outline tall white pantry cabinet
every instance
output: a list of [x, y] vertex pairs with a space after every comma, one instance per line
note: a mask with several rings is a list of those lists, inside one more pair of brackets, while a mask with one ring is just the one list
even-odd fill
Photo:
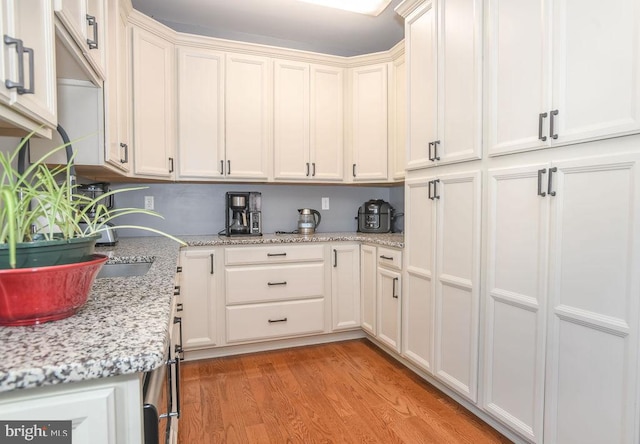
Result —
[[[639, 325], [640, 321], [640, 91], [640, 4], [632, 0], [615, 0], [606, 4], [565, 0], [486, 0], [474, 3], [474, 17], [481, 17], [483, 30], [482, 109], [483, 140], [478, 158], [447, 165], [436, 161], [432, 137], [437, 126], [447, 125], [435, 104], [447, 99], [439, 89], [441, 70], [433, 69], [448, 55], [437, 48], [444, 32], [442, 15], [461, 7], [458, 0], [406, 0], [396, 10], [406, 18], [408, 113], [407, 173], [405, 182], [406, 240], [402, 317], [402, 356], [467, 406], [518, 441], [540, 443], [640, 443]], [[439, 230], [459, 230], [475, 221], [469, 208], [478, 208], [477, 232], [481, 240], [477, 251], [479, 279], [475, 287], [478, 304], [477, 318], [466, 316], [458, 303], [455, 328], [441, 331], [454, 312], [441, 309], [450, 303], [439, 280], [452, 286], [457, 294], [465, 290], [461, 276], [447, 270], [441, 254], [450, 254], [462, 266], [473, 251], [471, 239], [458, 234], [448, 240]], [[448, 208], [447, 178], [476, 174], [479, 191], [456, 209]], [[467, 371], [477, 375], [477, 385], [464, 392], [463, 359], [471, 359]], [[474, 358], [463, 345], [465, 340], [478, 350]]]

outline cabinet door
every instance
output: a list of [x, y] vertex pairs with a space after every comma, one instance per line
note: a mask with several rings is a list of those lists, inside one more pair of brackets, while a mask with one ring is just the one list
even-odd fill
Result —
[[377, 285], [377, 268], [376, 247], [365, 245], [361, 245], [361, 280], [360, 292], [361, 298], [361, 323], [363, 329], [373, 335], [377, 334], [376, 309], [376, 304], [377, 294], [376, 289]]
[[120, 1], [109, 1], [107, 15], [109, 16], [107, 38], [107, 52], [108, 56], [107, 77], [104, 84], [106, 105], [105, 110], [106, 147], [105, 152], [105, 161], [114, 166], [126, 172], [131, 171], [131, 152], [128, 120], [130, 115], [129, 110], [130, 102], [128, 74], [128, 55], [129, 47], [127, 41], [127, 26], [126, 17], [120, 14]]
[[405, 259], [406, 257], [405, 290], [403, 296], [403, 319], [402, 323], [403, 331], [403, 339], [402, 344], [404, 356], [427, 371], [433, 372], [433, 358], [434, 294], [435, 232], [436, 214], [434, 201], [430, 199], [430, 183], [434, 177], [407, 180], [405, 188], [405, 211], [407, 215], [405, 223]]
[[[32, 90], [23, 94], [12, 92], [12, 105], [23, 114], [36, 122], [40, 122], [52, 128], [56, 128], [57, 122], [55, 52], [55, 43], [52, 5], [50, 1], [44, 0], [13, 1], [13, 14], [6, 17], [7, 21], [14, 26], [7, 26], [7, 31], [10, 36], [15, 36], [23, 41], [25, 51], [30, 48], [31, 52], [23, 54], [19, 56], [16, 51], [16, 45], [5, 45], [5, 62], [8, 57], [8, 67], [9, 77], [15, 80], [19, 78], [19, 60], [23, 60], [24, 80], [25, 89]], [[32, 69], [33, 77], [29, 74]]]
[[438, 32], [438, 142], [435, 147], [434, 156], [439, 163], [457, 162], [481, 158], [482, 151], [482, 0], [447, 0], [438, 2], [439, 27]]
[[437, 201], [436, 258], [437, 264], [435, 310], [435, 345], [434, 368], [437, 377], [469, 400], [475, 402], [477, 393], [477, 381], [479, 310], [480, 196], [480, 172], [443, 175], [435, 185], [435, 196]]
[[233, 178], [246, 178], [267, 179], [269, 175], [270, 154], [272, 150], [271, 136], [272, 118], [272, 72], [270, 58], [236, 54], [226, 54], [226, 97], [225, 101], [226, 127], [226, 153], [227, 163], [226, 176]]
[[85, 31], [85, 37], [84, 42], [88, 61], [101, 78], [105, 80], [106, 62], [106, 35], [105, 31], [108, 25], [105, 4], [108, 0], [87, 0], [87, 16], [84, 23]]
[[553, 110], [557, 110], [554, 132], [558, 134], [557, 144], [611, 136], [640, 131], [640, 46], [638, 42], [638, 30], [640, 26], [640, 9], [636, 0], [609, 0], [604, 8], [595, 0], [582, 1], [556, 0], [553, 4]]
[[544, 193], [549, 164], [541, 164], [493, 170], [489, 170], [488, 187], [487, 258], [484, 365], [484, 395], [483, 406], [486, 411], [532, 442], [542, 442], [544, 394], [545, 335], [546, 319], [548, 220], [549, 197], [540, 195], [538, 187], [544, 178]]
[[214, 346], [218, 343], [216, 331], [217, 321], [216, 297], [217, 289], [216, 260], [217, 252], [213, 249], [188, 249], [182, 252], [181, 263], [182, 268], [181, 295], [183, 306], [182, 318], [183, 330], [183, 349], [188, 350]]
[[[489, 155], [494, 155], [527, 150], [549, 145], [550, 141], [547, 133], [550, 102], [550, 91], [547, 83], [550, 73], [550, 59], [547, 39], [550, 9], [548, 0], [487, 0], [485, 3], [487, 36], [485, 98], [485, 142]], [[546, 119], [540, 120], [544, 125], [539, 136], [539, 113], [547, 113]]]
[[311, 173], [312, 178], [319, 180], [343, 180], [344, 138], [344, 69], [335, 67], [311, 64], [310, 105], [310, 151]]
[[387, 73], [388, 65], [385, 63], [352, 69], [352, 150], [353, 154], [352, 175], [354, 181], [381, 180], [387, 180], [388, 147], [387, 134]]
[[401, 276], [399, 272], [380, 267], [379, 266], [377, 276], [377, 303], [378, 339], [399, 353], [401, 341], [400, 342], [401, 333], [400, 329], [401, 323], [400, 319], [401, 297]]
[[178, 64], [178, 146], [179, 153], [178, 172], [180, 179], [210, 179], [224, 177], [224, 53], [208, 50], [182, 47], [177, 50]]
[[390, 88], [389, 123], [390, 138], [389, 155], [391, 178], [395, 180], [404, 179], [405, 174], [407, 130], [407, 76], [405, 58], [404, 56], [392, 62], [392, 84]]
[[311, 168], [309, 154], [309, 83], [310, 79], [309, 64], [279, 60], [275, 60], [274, 67], [274, 179], [304, 179], [311, 176]]
[[332, 329], [336, 330], [360, 327], [360, 246], [357, 244], [336, 244], [331, 246], [332, 274]]
[[585, 159], [554, 163], [551, 191], [556, 193], [551, 200], [549, 292], [544, 443], [598, 443], [607, 442], [626, 443], [637, 442], [638, 350], [639, 273], [640, 231], [640, 156], [635, 154]]
[[414, 169], [432, 165], [430, 158], [430, 143], [437, 139], [437, 32], [434, 2], [429, 2], [408, 17], [405, 25], [408, 80], [408, 132], [407, 169]]
[[174, 154], [175, 150], [174, 129], [175, 121], [174, 114], [174, 51], [173, 44], [154, 34], [134, 26], [133, 31], [133, 93], [135, 150], [134, 151], [135, 158], [134, 167], [136, 175], [164, 178], [172, 178], [174, 174]]

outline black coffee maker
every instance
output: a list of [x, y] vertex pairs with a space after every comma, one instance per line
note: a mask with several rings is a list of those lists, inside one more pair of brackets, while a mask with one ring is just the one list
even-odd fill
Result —
[[261, 192], [226, 192], [225, 236], [262, 236], [261, 202]]

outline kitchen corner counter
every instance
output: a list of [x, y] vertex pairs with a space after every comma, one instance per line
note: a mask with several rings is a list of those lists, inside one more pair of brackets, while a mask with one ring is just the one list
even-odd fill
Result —
[[404, 235], [396, 233], [370, 233], [348, 232], [340, 232], [336, 233], [316, 233], [312, 235], [288, 234], [266, 234], [262, 236], [240, 236], [236, 237], [214, 236], [185, 236], [181, 238], [190, 246], [227, 246], [261, 244], [303, 243], [312, 242], [361, 242], [384, 246], [399, 248], [404, 248]]
[[154, 259], [153, 265], [145, 275], [141, 276], [96, 279], [87, 303], [74, 315], [65, 319], [29, 327], [0, 327], [0, 355], [4, 357], [0, 363], [0, 392], [149, 371], [159, 366], [168, 343], [169, 320], [175, 281], [175, 273], [180, 244], [162, 237], [122, 238], [116, 247], [96, 248], [96, 252], [110, 256], [110, 262], [137, 262]]
[[[180, 249], [177, 243], [163, 237], [121, 238], [117, 246], [96, 248], [96, 252], [109, 255], [109, 263], [154, 262], [148, 272], [142, 276], [121, 277], [96, 279], [87, 302], [75, 315], [65, 319], [29, 327], [0, 327], [0, 355], [4, 357], [0, 364], [0, 393], [23, 389], [151, 371], [162, 364], [169, 337], [169, 321], [174, 290], [176, 267]], [[185, 236], [180, 237], [190, 246], [219, 246], [319, 242], [360, 242], [399, 248], [404, 248], [403, 234], [329, 233], [317, 233], [311, 236], [287, 234], [255, 237]]]

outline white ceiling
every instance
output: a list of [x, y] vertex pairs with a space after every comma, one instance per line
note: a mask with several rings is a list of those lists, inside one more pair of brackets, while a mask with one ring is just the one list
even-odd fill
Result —
[[178, 31], [226, 39], [284, 47], [343, 56], [351, 56], [388, 50], [404, 38], [403, 20], [393, 10], [402, 0], [392, 0], [389, 6], [377, 17], [328, 8], [294, 0], [131, 0], [135, 9]]

